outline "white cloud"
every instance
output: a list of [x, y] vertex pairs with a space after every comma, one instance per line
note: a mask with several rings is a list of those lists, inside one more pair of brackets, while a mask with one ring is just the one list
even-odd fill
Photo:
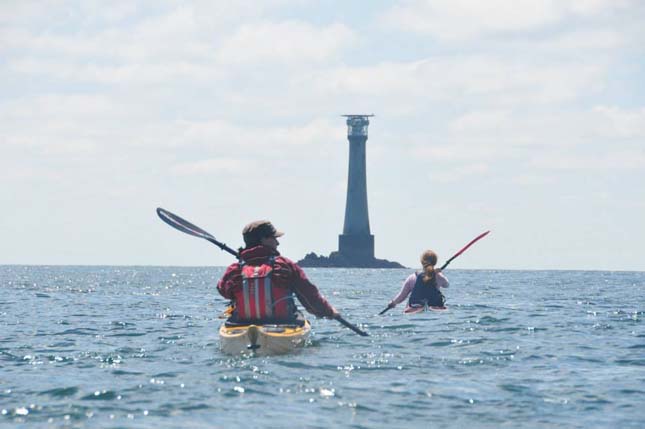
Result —
[[295, 21], [285, 21], [283, 22], [270, 22], [256, 23], [240, 27], [231, 37], [224, 41], [217, 54], [218, 60], [223, 63], [280, 63], [287, 62], [295, 65], [304, 62], [320, 62], [335, 57], [339, 52], [352, 44], [355, 39], [353, 32], [343, 24], [334, 24], [320, 29], [305, 22]]
[[[420, 135], [407, 140], [410, 145], [410, 155], [416, 159], [459, 165], [465, 168], [477, 162], [498, 163], [513, 162], [520, 168], [551, 170], [592, 170], [635, 169], [644, 167], [645, 151], [638, 139], [642, 140], [645, 136], [645, 109], [626, 110], [615, 107], [597, 107], [581, 112], [561, 110], [549, 112], [532, 111], [528, 116], [523, 111], [503, 110], [472, 111], [456, 118], [442, 130], [435, 130], [430, 145], [427, 137]], [[544, 183], [545, 177], [538, 171], [532, 171], [516, 178], [516, 182], [522, 184]]]
[[415, 143], [411, 148], [410, 152], [415, 159], [442, 162], [465, 163], [469, 164], [478, 161], [497, 159], [508, 156], [508, 152], [503, 155], [499, 153], [500, 146], [499, 142], [481, 142], [465, 141], [456, 139], [449, 144], [439, 144], [435, 143], [429, 145], [425, 142], [421, 143]]
[[387, 25], [401, 30], [431, 35], [444, 41], [465, 41], [492, 34], [512, 32], [521, 32], [526, 33], [559, 22], [571, 14], [591, 15], [600, 13], [612, 7], [623, 6], [629, 2], [616, 2], [609, 0], [492, 0], [485, 1], [470, 0], [410, 0], [393, 7], [382, 15], [380, 20]]
[[613, 50], [617, 49], [627, 44], [629, 41], [626, 34], [616, 29], [598, 29], [586, 30], [575, 30], [544, 40], [536, 42], [532, 42], [532, 46], [525, 46], [525, 50], [537, 50], [543, 54], [547, 55], [560, 54], [570, 54], [571, 52], [590, 51], [594, 51], [596, 55], [602, 55], [603, 58], [614, 53]]
[[52, 120], [62, 120], [66, 118], [72, 118], [79, 121], [91, 118], [101, 118], [107, 115], [116, 115], [121, 111], [109, 97], [99, 94], [46, 94], [29, 97], [20, 98], [0, 104], [0, 116], [5, 121], [9, 119], [18, 120], [30, 120], [37, 122]]
[[474, 0], [441, 0], [435, 1], [416, 0], [405, 2], [401, 5], [397, 5], [383, 15], [381, 19], [388, 24], [402, 30], [432, 35], [438, 38], [448, 40], [461, 40], [473, 38], [486, 33], [536, 28], [558, 20], [558, 10], [553, 1], [535, 0], [519, 0], [515, 1], [497, 0], [491, 0], [483, 2]]
[[346, 67], [328, 70], [313, 75], [307, 86], [315, 88], [319, 94], [333, 94], [364, 95], [386, 97], [388, 103], [426, 103], [430, 100], [452, 100], [456, 98], [469, 97], [474, 100], [500, 106], [514, 104], [539, 103], [549, 103], [569, 100], [599, 89], [604, 85], [603, 78], [607, 69], [607, 64], [581, 64], [577, 62], [562, 61], [557, 63], [533, 64], [511, 58], [497, 58], [493, 56], [475, 55], [442, 58], [400, 63], [382, 63], [374, 66], [350, 68]]
[[[593, 114], [597, 115], [599, 120], [604, 125], [605, 129], [600, 131], [605, 135], [623, 138], [645, 138], [645, 108], [630, 110], [624, 109], [614, 106], [598, 106], [593, 109]], [[598, 121], [593, 123], [598, 125]]]
[[0, 160], [0, 179], [5, 183], [26, 183], [42, 181], [50, 184], [60, 180], [64, 176], [60, 171], [56, 171], [50, 168], [46, 168], [27, 165], [18, 165], [11, 163], [5, 163]]
[[459, 182], [467, 178], [484, 175], [488, 173], [490, 169], [489, 165], [484, 163], [475, 163], [473, 164], [466, 164], [441, 170], [434, 171], [428, 175], [431, 180], [442, 183], [450, 183]]
[[505, 126], [511, 119], [511, 112], [502, 110], [489, 110], [487, 111], [480, 111], [470, 112], [457, 118], [449, 124], [449, 129], [453, 132], [459, 132], [465, 130], [470, 130], [477, 133], [493, 133], [497, 130]]
[[[298, 68], [338, 58], [341, 53], [355, 44], [357, 37], [349, 27], [339, 22], [317, 27], [305, 21], [268, 20], [255, 11], [250, 22], [245, 22], [239, 15], [236, 19], [242, 23], [222, 27], [198, 13], [204, 5], [194, 4], [167, 10], [160, 14], [148, 16], [141, 20], [87, 28], [76, 32], [53, 31], [10, 25], [0, 30], [0, 52], [8, 52], [8, 69], [16, 74], [43, 75], [64, 81], [109, 84], [210, 83], [223, 78], [242, 79], [237, 70], [263, 75], [269, 65], [288, 66]], [[253, 63], [256, 68], [244, 68]]]
[[215, 158], [213, 159], [209, 159], [186, 163], [181, 163], [171, 167], [171, 172], [176, 175], [180, 176], [195, 175], [208, 175], [216, 173], [241, 173], [246, 169], [252, 169], [254, 163], [246, 160], [231, 158]]
[[[3, 30], [4, 35], [2, 47], [6, 49], [14, 49], [17, 55], [35, 55], [69, 61], [75, 59], [79, 61], [97, 59], [120, 61], [126, 60], [144, 62], [148, 60], [192, 58], [197, 59], [207, 53], [207, 45], [201, 40], [192, 10], [188, 8], [179, 8], [163, 14], [148, 17], [142, 20], [122, 24], [118, 23], [107, 26], [95, 26], [89, 25], [75, 31], [64, 31], [46, 27], [26, 27], [19, 25], [9, 26]], [[74, 21], [70, 25], [79, 24], [67, 15], [66, 20]], [[101, 14], [97, 9], [96, 14]]]
[[182, 122], [175, 125], [182, 131], [175, 133], [182, 145], [196, 145], [219, 151], [239, 154], [243, 154], [249, 159], [283, 159], [286, 152], [291, 156], [304, 156], [320, 149], [323, 157], [327, 156], [327, 152], [321, 150], [331, 142], [342, 141], [343, 128], [335, 125], [326, 120], [317, 119], [310, 122], [295, 126], [270, 126], [252, 127], [220, 120], [216, 120], [196, 122]]
[[582, 153], [571, 155], [565, 155], [542, 157], [534, 159], [532, 164], [537, 167], [554, 170], [614, 170], [645, 169], [645, 149], [628, 151], [626, 150], [613, 150], [609, 149], [606, 152], [592, 155]]
[[83, 156], [95, 152], [102, 142], [106, 141], [115, 123], [120, 123], [127, 116], [110, 98], [100, 95], [74, 95], [49, 94], [45, 95], [21, 98], [0, 104], [0, 132], [4, 135], [4, 143], [22, 152], [34, 150], [40, 155], [66, 155]]
[[64, 81], [103, 84], [139, 84], [147, 86], [185, 80], [189, 80], [193, 83], [197, 82], [202, 83], [213, 82], [224, 77], [222, 70], [218, 67], [178, 61], [163, 64], [133, 63], [124, 65], [104, 64], [77, 64], [61, 61], [56, 61], [37, 59], [20, 59], [9, 62], [8, 69], [16, 73], [37, 76], [45, 75], [49, 78], [55, 78]]
[[526, 173], [512, 178], [512, 183], [523, 186], [538, 186], [549, 185], [557, 182], [556, 178], [551, 174], [548, 175], [544, 174]]
[[584, 15], [592, 15], [601, 13], [613, 8], [622, 8], [629, 7], [631, 3], [634, 3], [634, 0], [570, 0], [565, 3], [568, 8], [572, 13]]
[[275, 124], [255, 125], [226, 118], [188, 119], [161, 120], [165, 106], [155, 99], [133, 101], [130, 94], [46, 94], [13, 99], [0, 104], [0, 131], [3, 137], [3, 145], [25, 149], [30, 147], [42, 155], [49, 153], [77, 155], [94, 153], [119, 147], [121, 151], [158, 149], [175, 150], [179, 147], [213, 151], [218, 154], [229, 152], [244, 153], [251, 157], [260, 156], [280, 157], [280, 151], [288, 151], [290, 155], [304, 156], [314, 148], [323, 148], [331, 142], [343, 141], [343, 127], [326, 119], [317, 119], [283, 125]]

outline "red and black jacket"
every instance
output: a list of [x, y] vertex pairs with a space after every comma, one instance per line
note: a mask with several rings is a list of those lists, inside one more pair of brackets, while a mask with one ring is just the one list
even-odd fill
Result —
[[320, 293], [315, 285], [310, 282], [301, 268], [294, 262], [280, 255], [277, 251], [262, 245], [242, 250], [240, 254], [242, 262], [231, 264], [216, 287], [223, 297], [234, 301], [236, 317], [238, 321], [253, 321], [267, 319], [279, 319], [292, 316], [288, 313], [294, 310], [289, 304], [291, 294], [295, 295], [308, 312], [319, 317], [333, 317], [334, 309]]

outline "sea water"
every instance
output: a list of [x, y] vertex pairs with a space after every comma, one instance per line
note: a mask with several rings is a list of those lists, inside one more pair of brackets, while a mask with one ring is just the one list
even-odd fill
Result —
[[216, 292], [215, 285], [224, 268], [1, 266], [0, 271], [0, 427], [244, 428], [388, 428], [399, 427], [514, 428], [644, 428], [645, 420], [645, 272], [446, 270], [451, 286], [446, 292], [448, 311], [405, 316], [401, 306], [379, 316], [411, 270], [307, 269], [308, 276], [346, 318], [371, 334], [362, 338], [335, 321], [312, 318], [313, 334], [309, 345], [297, 354], [270, 357], [226, 356], [219, 352], [217, 331], [226, 302]]

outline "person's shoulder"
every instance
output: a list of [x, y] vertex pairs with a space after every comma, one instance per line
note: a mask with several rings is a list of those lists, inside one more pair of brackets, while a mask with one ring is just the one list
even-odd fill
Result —
[[275, 257], [275, 261], [278, 262], [280, 262], [287, 265], [293, 266], [297, 266], [297, 264], [292, 260], [282, 255], [279, 255]]
[[235, 271], [240, 269], [240, 263], [238, 262], [236, 262], [231, 264], [226, 268], [225, 273], [224, 275], [228, 275]]
[[417, 272], [413, 272], [413, 273], [409, 275], [406, 279], [406, 282], [412, 281], [414, 280], [415, 282], [418, 276], [418, 274]]
[[299, 269], [299, 267], [295, 262], [288, 258], [281, 255], [275, 255], [273, 265], [274, 269], [278, 272], [282, 272], [284, 276], [287, 272], [289, 276], [290, 274]]
[[448, 279], [442, 272], [438, 272], [437, 275], [437, 281], [441, 283], [442, 283], [443, 287], [447, 287], [447, 286], [449, 283]]

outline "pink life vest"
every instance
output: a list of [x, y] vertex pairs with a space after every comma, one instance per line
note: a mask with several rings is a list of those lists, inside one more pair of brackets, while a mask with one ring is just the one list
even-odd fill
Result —
[[241, 265], [242, 287], [234, 292], [235, 306], [239, 321], [252, 320], [285, 320], [293, 317], [291, 309], [293, 301], [291, 292], [285, 288], [272, 286], [271, 275], [272, 277], [274, 257], [271, 257], [268, 264], [265, 263], [259, 266], [254, 266], [243, 264]]

